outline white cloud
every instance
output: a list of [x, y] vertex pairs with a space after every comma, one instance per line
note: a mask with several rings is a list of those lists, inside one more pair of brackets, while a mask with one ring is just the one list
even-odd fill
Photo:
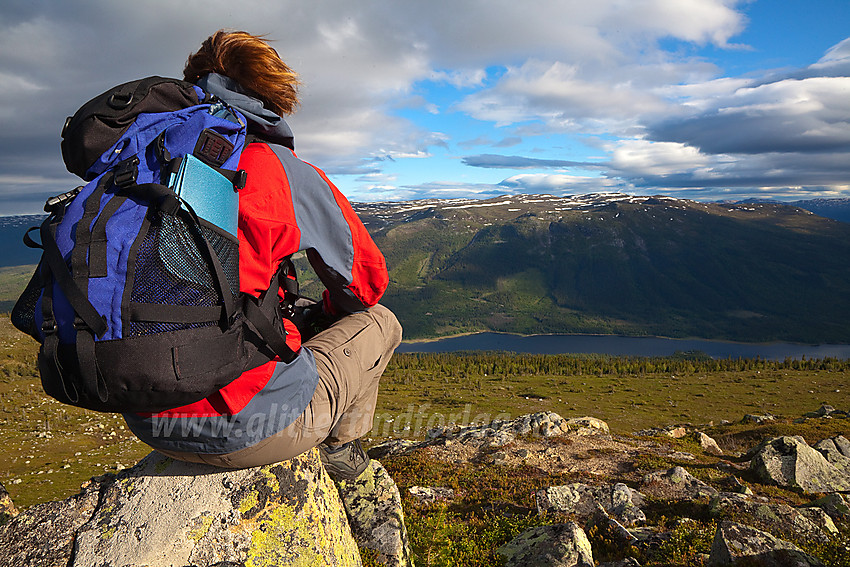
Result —
[[639, 0], [623, 3], [609, 16], [608, 21], [614, 29], [630, 28], [643, 30], [645, 34], [660, 37], [668, 35], [687, 41], [706, 44], [710, 43], [720, 46], [726, 46], [729, 39], [741, 31], [744, 24], [741, 14], [733, 10], [730, 3], [699, 0], [682, 0], [674, 2], [663, 0]]
[[850, 38], [847, 38], [830, 48], [818, 62], [820, 64], [844, 61], [850, 60]]
[[511, 190], [516, 193], [538, 193], [555, 195], [588, 193], [615, 190], [624, 190], [632, 188], [627, 184], [615, 179], [598, 177], [578, 176], [562, 174], [521, 174], [507, 178], [498, 184], [499, 186]]
[[627, 140], [615, 145], [612, 150], [610, 164], [613, 169], [623, 172], [628, 172], [630, 176], [663, 176], [676, 173], [689, 172], [703, 168], [710, 163], [710, 159], [693, 147], [678, 143], [666, 142], [652, 142], [644, 140]]
[[505, 194], [507, 189], [498, 184], [476, 183], [448, 182], [435, 181], [416, 185], [402, 185], [397, 188], [395, 200], [414, 200], [428, 198], [446, 199], [459, 198], [489, 198]]
[[[848, 179], [850, 39], [840, 42], [809, 67], [761, 77], [729, 78], [707, 60], [662, 50], [658, 41], [669, 38], [727, 49], [747, 22], [734, 0], [565, 0], [561, 2], [488, 0], [414, 2], [329, 0], [318, 2], [243, 0], [237, 10], [231, 2], [206, 0], [203, 10], [162, 0], [141, 3], [45, 1], [6, 3], [0, 10], [0, 172], [21, 179], [42, 178], [44, 188], [64, 188], [70, 180], [58, 158], [58, 132], [66, 116], [89, 98], [117, 83], [153, 74], [179, 76], [186, 57], [205, 37], [222, 25], [265, 35], [303, 78], [302, 107], [291, 119], [299, 155], [335, 175], [357, 176], [363, 195], [408, 196], [431, 190], [440, 195], [491, 195], [500, 185], [441, 183], [421, 185], [363, 177], [381, 173], [382, 158], [402, 159], [432, 155], [428, 148], [448, 146], [449, 136], [439, 131], [454, 111], [491, 124], [515, 126], [508, 135], [480, 129], [461, 134], [460, 147], [513, 144], [521, 136], [554, 134], [596, 136], [607, 143], [610, 173], [641, 184], [664, 180], [669, 187], [692, 186], [712, 178], [719, 184], [769, 184], [805, 187], [804, 175], [812, 175], [812, 186], [830, 187]], [[440, 128], [427, 128], [400, 116], [407, 107], [431, 112]], [[458, 88], [465, 98], [428, 100], [423, 84], [447, 91]], [[566, 181], [552, 176], [517, 176], [502, 182], [540, 184]], [[610, 183], [600, 178], [575, 178], [569, 183]], [[6, 185], [0, 192], [20, 190]], [[813, 154], [808, 162], [799, 152]]]
[[651, 92], [635, 88], [621, 77], [592, 80], [583, 79], [580, 66], [554, 61], [529, 60], [519, 67], [510, 67], [496, 86], [467, 96], [457, 107], [477, 119], [493, 121], [499, 126], [534, 120], [542, 121], [554, 131], [580, 130], [586, 134], [625, 128], [642, 114], [661, 112], [667, 104]]
[[691, 90], [696, 94], [684, 103], [681, 115], [649, 125], [649, 136], [654, 140], [672, 141], [694, 145], [707, 153], [745, 153], [846, 150], [850, 144], [850, 76], [781, 79], [766, 83], [751, 82], [745, 86], [733, 81], [725, 83], [728, 89], [724, 92], [717, 88], [719, 84], [710, 84], [710, 97], [696, 87]]
[[485, 69], [464, 69], [452, 71], [432, 71], [429, 75], [429, 80], [436, 82], [444, 82], [452, 85], [458, 88], [466, 88], [480, 86], [484, 81], [487, 75]]

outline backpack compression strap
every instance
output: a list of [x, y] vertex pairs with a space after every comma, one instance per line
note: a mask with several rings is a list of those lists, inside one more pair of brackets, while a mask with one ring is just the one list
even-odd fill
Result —
[[70, 401], [75, 402], [79, 400], [79, 394], [68, 371], [64, 371], [59, 361], [59, 339], [52, 298], [54, 278], [75, 312], [74, 328], [76, 335], [76, 347], [80, 375], [84, 389], [88, 392], [95, 395], [103, 402], [109, 400], [105, 382], [97, 366], [94, 343], [94, 336], [102, 337], [107, 329], [107, 323], [88, 300], [86, 293], [81, 290], [68, 268], [55, 239], [56, 224], [53, 217], [49, 217], [41, 226], [41, 236], [46, 263], [44, 275], [45, 281], [45, 292], [42, 297], [43, 329], [45, 337], [43, 345], [43, 356], [40, 362], [41, 370], [59, 381]]
[[[286, 296], [292, 288], [289, 275], [294, 273], [294, 267], [290, 259], [286, 258], [281, 263], [267, 290], [258, 299], [248, 294], [243, 294], [243, 311], [245, 316], [257, 331], [263, 340], [283, 362], [288, 363], [295, 359], [296, 354], [286, 343], [285, 332], [281, 332], [272, 321], [282, 321], [281, 307], [277, 291], [281, 288], [285, 290], [285, 301], [295, 300]], [[297, 280], [295, 284], [297, 293]]]

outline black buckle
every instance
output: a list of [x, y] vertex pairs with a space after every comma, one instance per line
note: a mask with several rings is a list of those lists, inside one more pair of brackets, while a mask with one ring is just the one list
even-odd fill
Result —
[[94, 336], [101, 338], [105, 333], [108, 328], [108, 324], [107, 320], [105, 316], [101, 315], [101, 319], [102, 319], [105, 325], [102, 332], [98, 334], [94, 329], [80, 317], [76, 316], [74, 320], [73, 327], [76, 332], [85, 331], [90, 333]]
[[49, 336], [55, 334], [58, 330], [58, 326], [55, 320], [46, 320], [42, 322], [41, 330], [45, 336]]
[[283, 317], [290, 320], [296, 317], [295, 303], [290, 299], [286, 299], [280, 302], [280, 307]]
[[121, 188], [125, 188], [136, 183], [138, 175], [138, 165], [140, 161], [137, 155], [130, 158], [119, 163], [113, 170], [114, 176], [113, 183]]
[[247, 171], [243, 170], [236, 170], [234, 178], [233, 183], [235, 191], [238, 191], [244, 188], [247, 182]]
[[84, 188], [80, 186], [63, 194], [48, 198], [44, 206], [44, 211], [51, 214], [57, 214], [63, 210], [67, 204], [69, 202]]
[[170, 153], [167, 149], [165, 145], [165, 139], [166, 129], [155, 139], [156, 150], [161, 162], [165, 163], [170, 162], [172, 158]]

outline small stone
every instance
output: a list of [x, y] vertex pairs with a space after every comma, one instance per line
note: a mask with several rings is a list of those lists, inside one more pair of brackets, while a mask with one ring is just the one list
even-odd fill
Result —
[[834, 413], [835, 409], [833, 406], [827, 404], [823, 404], [816, 412], [819, 416], [823, 417], [824, 416], [829, 416], [833, 411]]
[[567, 420], [563, 420], [560, 425], [562, 430], [571, 434], [583, 436], [587, 435], [606, 434], [610, 433], [607, 423], [599, 419], [591, 417], [583, 417], [579, 418], [571, 418]]
[[670, 437], [677, 439], [684, 438], [687, 434], [687, 430], [683, 427], [680, 426], [665, 430], [664, 434]]
[[450, 501], [454, 499], [454, 490], [450, 488], [440, 487], [425, 487], [413, 486], [408, 489], [409, 494], [418, 500], [421, 504], [432, 504], [439, 501]]
[[436, 427], [429, 429], [426, 433], [426, 437], [430, 439], [434, 439], [443, 435], [446, 431], [446, 427]]
[[701, 432], [696, 432], [696, 437], [702, 448], [705, 452], [714, 455], [719, 456], [723, 454], [723, 452], [713, 438]]
[[748, 414], [743, 417], [742, 422], [745, 423], [761, 424], [766, 422], [775, 420], [775, 416], [769, 414], [763, 415], [758, 415]]
[[685, 452], [674, 451], [669, 455], [671, 459], [676, 460], [687, 460], [689, 461], [697, 459], [693, 454]]
[[714, 496], [718, 493], [714, 488], [694, 477], [683, 468], [678, 466], [664, 471], [658, 471], [645, 476], [641, 485], [641, 491], [649, 495], [667, 499], [689, 499]]
[[501, 464], [507, 460], [507, 455], [504, 451], [499, 451], [490, 457], [488, 460], [491, 464]]

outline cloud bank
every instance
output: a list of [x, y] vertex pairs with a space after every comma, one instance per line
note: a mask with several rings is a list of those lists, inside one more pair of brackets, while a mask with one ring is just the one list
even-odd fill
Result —
[[[41, 1], [4, 3], [0, 8], [0, 206], [3, 214], [38, 210], [43, 199], [77, 184], [61, 163], [58, 135], [65, 118], [85, 101], [115, 84], [148, 75], [179, 76], [186, 57], [213, 31], [224, 26], [266, 35], [302, 78], [302, 106], [291, 119], [299, 155], [325, 169], [353, 201], [447, 196], [489, 196], [495, 191], [577, 192], [615, 188], [686, 194], [706, 198], [731, 192], [845, 194], [850, 177], [850, 39], [826, 47], [822, 58], [802, 68], [730, 77], [697, 50], [738, 50], [735, 39], [748, 25], [739, 1], [727, 0], [543, 1], [394, 2], [390, 0], [356, 3], [339, 0], [311, 3], [207, 0], [202, 8], [157, 0], [142, 3]], [[401, 163], [432, 163], [415, 178], [406, 178]], [[510, 151], [510, 155], [466, 154], [480, 144]], [[593, 157], [570, 150], [577, 144], [597, 149]], [[545, 157], [531, 154], [534, 140], [547, 149]], [[564, 139], [563, 150], [551, 150], [553, 137]], [[472, 177], [502, 173], [503, 178]]]

